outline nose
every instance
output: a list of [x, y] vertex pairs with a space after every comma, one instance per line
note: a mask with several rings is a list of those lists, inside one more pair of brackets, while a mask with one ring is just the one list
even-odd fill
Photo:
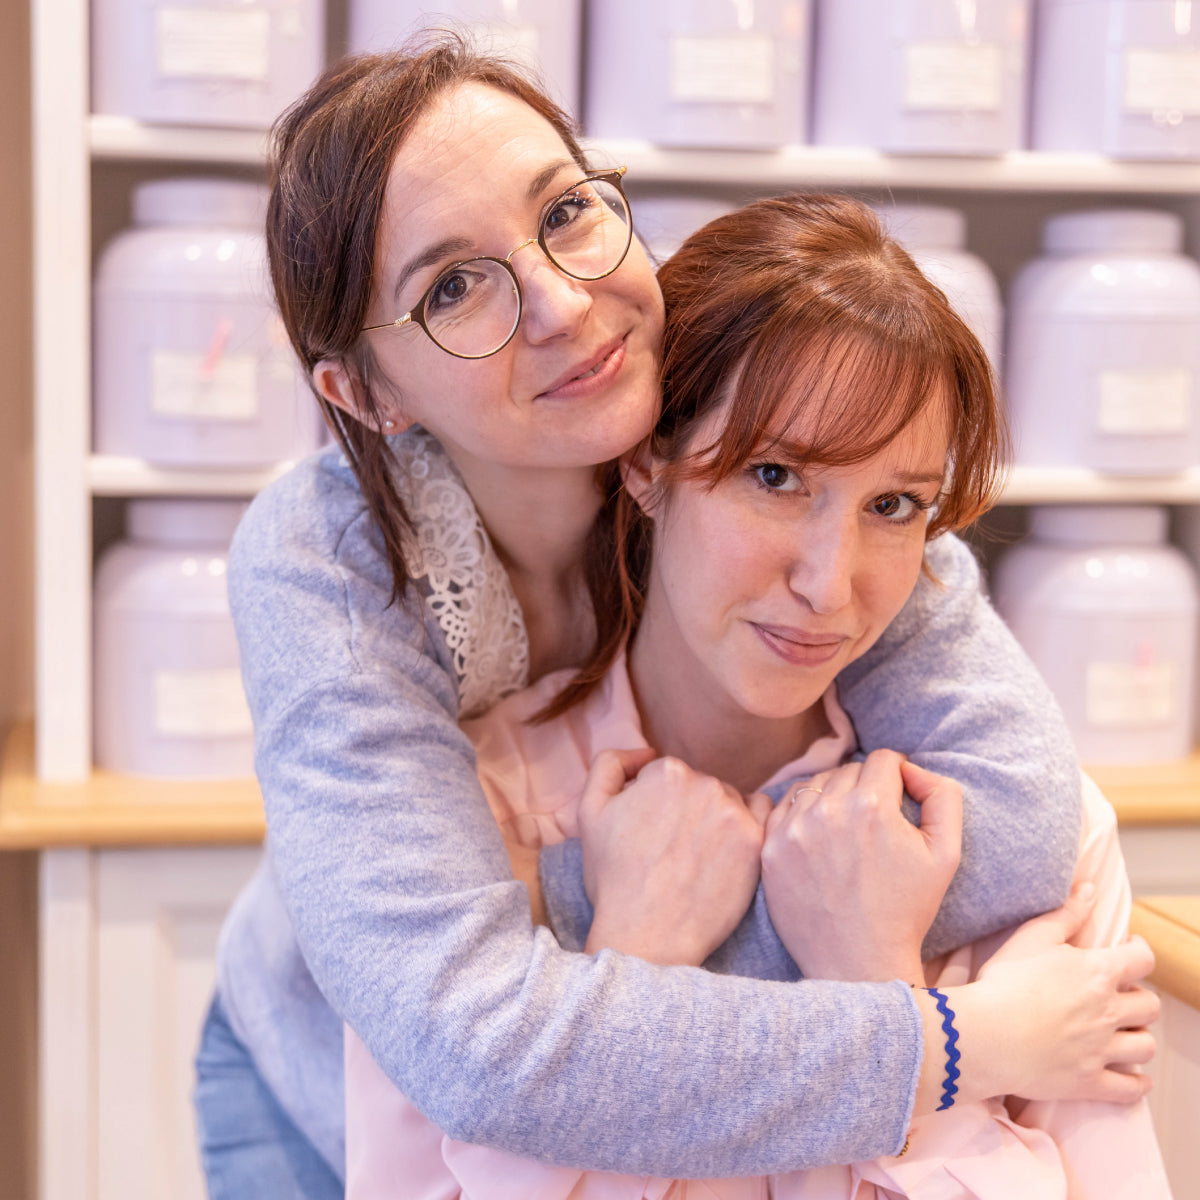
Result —
[[592, 296], [584, 283], [566, 274], [553, 264], [534, 239], [525, 243], [510, 255], [510, 261], [520, 280], [523, 295], [522, 332], [527, 341], [537, 344], [561, 337], [569, 338], [580, 332], [592, 305]]
[[852, 598], [854, 574], [858, 555], [858, 529], [857, 514], [827, 512], [814, 514], [815, 519], [806, 522], [798, 545], [788, 581], [793, 594], [805, 601], [814, 612], [824, 615], [835, 614], [849, 605]]

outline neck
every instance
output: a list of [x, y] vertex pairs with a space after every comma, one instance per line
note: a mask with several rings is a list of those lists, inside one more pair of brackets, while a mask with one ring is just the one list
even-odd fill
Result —
[[591, 649], [595, 631], [583, 571], [583, 549], [602, 502], [592, 468], [565, 468], [560, 471], [483, 467], [473, 463], [456, 463], [502, 564], [506, 568], [525, 619], [530, 644], [531, 680], [558, 668], [579, 664]]
[[830, 730], [821, 701], [798, 714], [781, 718], [765, 717], [750, 713], [725, 694], [677, 642], [673, 629], [658, 618], [652, 583], [646, 610], [628, 655], [630, 677], [647, 741], [659, 754], [677, 757], [696, 769], [715, 776], [747, 794], [761, 787], [776, 771], [805, 752], [812, 742]]

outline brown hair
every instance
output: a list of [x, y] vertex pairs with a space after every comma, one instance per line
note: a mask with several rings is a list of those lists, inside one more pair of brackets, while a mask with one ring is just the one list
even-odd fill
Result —
[[524, 101], [551, 124], [576, 162], [586, 167], [570, 118], [512, 62], [477, 52], [464, 36], [449, 30], [424, 34], [397, 52], [350, 57], [331, 67], [278, 120], [272, 132], [270, 161], [271, 187], [266, 233], [270, 270], [278, 307], [292, 344], [307, 374], [324, 358], [342, 362], [355, 383], [361, 418], [355, 419], [317, 395], [326, 419], [354, 470], [365, 502], [381, 531], [393, 578], [393, 600], [403, 595], [411, 571], [404, 552], [412, 524], [389, 474], [393, 459], [383, 434], [375, 387], [403, 387], [403, 381], [382, 379], [361, 332], [371, 300], [378, 232], [390, 168], [398, 148], [437, 97], [467, 82], [488, 85]]
[[[1008, 442], [990, 365], [977, 339], [866, 205], [843, 196], [809, 193], [761, 200], [713, 221], [691, 237], [657, 272], [667, 309], [663, 361], [663, 408], [649, 445], [666, 483], [687, 478], [717, 484], [762, 452], [771, 430], [785, 430], [804, 411], [806, 439], [801, 446], [788, 438], [788, 459], [837, 467], [864, 461], [879, 452], [931, 403], [944, 398], [950, 404], [949, 478], [928, 523], [926, 538], [969, 524], [994, 502]], [[572, 682], [539, 716], [548, 719], [582, 700], [600, 680], [640, 620], [650, 565], [652, 523], [623, 490], [610, 502], [615, 573], [621, 594], [621, 614]], [[721, 433], [707, 446], [691, 445], [702, 421], [728, 401]]]

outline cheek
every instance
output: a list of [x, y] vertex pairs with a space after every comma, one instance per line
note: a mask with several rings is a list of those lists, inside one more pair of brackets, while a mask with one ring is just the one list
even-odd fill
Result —
[[865, 597], [877, 635], [896, 617], [909, 598], [919, 577], [925, 545], [922, 529], [919, 534], [887, 547], [866, 562], [861, 594]]

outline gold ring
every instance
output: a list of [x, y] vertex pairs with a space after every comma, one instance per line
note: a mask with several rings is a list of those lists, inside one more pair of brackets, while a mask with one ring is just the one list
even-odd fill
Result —
[[793, 791], [790, 800], [790, 804], [795, 804], [799, 795], [804, 792], [809, 791], [821, 796], [823, 793], [822, 789], [811, 785], [803, 785]]

